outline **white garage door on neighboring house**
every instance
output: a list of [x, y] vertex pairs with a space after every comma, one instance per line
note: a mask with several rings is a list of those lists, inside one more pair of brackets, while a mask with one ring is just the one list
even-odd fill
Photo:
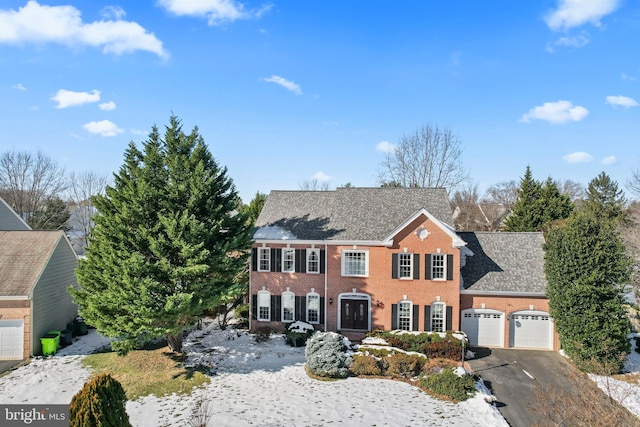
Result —
[[0, 320], [0, 359], [23, 359], [24, 327], [24, 320]]
[[488, 309], [467, 309], [462, 311], [462, 329], [467, 335], [469, 339], [470, 345], [475, 346], [500, 347], [504, 347], [504, 332], [505, 318], [504, 313], [496, 310]]
[[553, 322], [548, 312], [529, 310], [524, 310], [511, 313], [510, 318], [510, 347], [519, 348], [553, 349]]

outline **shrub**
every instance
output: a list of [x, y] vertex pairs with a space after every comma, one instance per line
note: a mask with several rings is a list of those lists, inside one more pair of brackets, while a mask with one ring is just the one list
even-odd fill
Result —
[[427, 362], [426, 358], [416, 355], [410, 355], [403, 353], [396, 353], [386, 359], [388, 366], [387, 375], [404, 378], [410, 378], [418, 375], [422, 369], [423, 365]]
[[348, 368], [352, 361], [352, 358], [346, 354], [348, 349], [343, 336], [334, 332], [316, 332], [311, 336], [307, 342], [305, 353], [307, 368], [311, 374], [322, 377], [337, 378], [344, 378], [348, 376], [349, 372]]
[[353, 361], [350, 366], [350, 370], [353, 375], [358, 376], [379, 376], [383, 375], [383, 365], [381, 361], [372, 356], [362, 355], [353, 355]]
[[234, 308], [234, 317], [238, 319], [247, 319], [248, 321], [250, 310], [249, 304], [241, 304]]
[[287, 327], [285, 334], [285, 342], [290, 345], [294, 347], [300, 347], [305, 345], [308, 339], [314, 332], [314, 327], [310, 324], [300, 321], [296, 321]]
[[433, 342], [425, 344], [421, 348], [420, 352], [424, 354], [430, 358], [443, 358], [455, 360], [459, 360], [461, 358], [462, 350], [462, 341], [441, 341], [439, 342]]
[[73, 396], [69, 407], [70, 415], [69, 423], [70, 427], [102, 426], [103, 427], [131, 427], [128, 415], [125, 408], [126, 396], [122, 385], [108, 374], [100, 374], [87, 382], [81, 390]]
[[273, 331], [271, 327], [263, 326], [256, 329], [254, 338], [256, 342], [261, 343], [261, 342], [265, 342], [269, 340]]
[[466, 374], [460, 377], [451, 369], [446, 369], [440, 373], [435, 374], [420, 379], [420, 384], [435, 394], [446, 396], [456, 401], [464, 401], [475, 394], [475, 380], [473, 376]]

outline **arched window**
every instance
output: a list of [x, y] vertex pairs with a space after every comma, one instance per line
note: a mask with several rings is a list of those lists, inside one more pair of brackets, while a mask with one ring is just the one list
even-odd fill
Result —
[[398, 302], [398, 329], [402, 330], [411, 331], [413, 323], [412, 315], [413, 311], [412, 307], [413, 307], [412, 301], [407, 300], [403, 300]]
[[257, 295], [257, 312], [258, 310], [257, 316], [259, 321], [271, 321], [271, 296], [270, 292], [265, 290], [260, 290]]
[[318, 324], [320, 321], [320, 295], [315, 292], [311, 292], [306, 295], [306, 314], [307, 322], [311, 324]]
[[446, 304], [442, 302], [434, 302], [431, 306], [431, 331], [436, 332], [445, 332], [446, 318]]

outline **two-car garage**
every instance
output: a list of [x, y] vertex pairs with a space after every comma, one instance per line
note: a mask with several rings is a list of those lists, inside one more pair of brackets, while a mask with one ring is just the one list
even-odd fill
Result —
[[547, 312], [532, 310], [524, 310], [512, 312], [506, 319], [506, 313], [496, 310], [481, 308], [474, 308], [462, 310], [461, 329], [467, 334], [471, 346], [494, 347], [504, 347], [505, 329], [508, 320], [509, 334], [509, 347], [518, 348], [545, 349], [553, 349], [554, 329], [552, 320]]

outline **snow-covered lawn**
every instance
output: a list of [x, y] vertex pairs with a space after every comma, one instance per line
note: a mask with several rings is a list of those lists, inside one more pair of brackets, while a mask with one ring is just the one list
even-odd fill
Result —
[[[337, 381], [320, 381], [309, 378], [304, 371], [304, 348], [293, 348], [285, 344], [282, 336], [276, 335], [266, 342], [257, 344], [247, 332], [233, 330], [221, 331], [211, 324], [194, 332], [185, 340], [185, 349], [189, 355], [187, 363], [208, 368], [212, 374], [210, 383], [186, 396], [148, 396], [127, 403], [127, 411], [134, 426], [187, 426], [198, 401], [207, 402], [211, 426], [311, 426], [333, 424], [367, 426], [508, 426], [496, 409], [485, 401], [486, 395], [479, 393], [473, 398], [458, 404], [438, 400], [408, 384], [391, 380], [350, 378]], [[0, 403], [68, 403], [90, 375], [90, 371], [82, 367], [81, 359], [96, 348], [106, 345], [108, 341], [91, 330], [89, 335], [79, 338], [70, 346], [47, 358], [34, 359], [30, 364], [19, 368], [0, 379]]]
[[[601, 389], [612, 397], [636, 416], [640, 417], [640, 354], [636, 350], [636, 340], [631, 338], [632, 350], [627, 358], [624, 369], [626, 374], [613, 378], [594, 375], [589, 375], [591, 379], [595, 381]], [[633, 334], [629, 337], [640, 336], [640, 334]], [[624, 378], [624, 382], [622, 379], [616, 379], [616, 378]]]

